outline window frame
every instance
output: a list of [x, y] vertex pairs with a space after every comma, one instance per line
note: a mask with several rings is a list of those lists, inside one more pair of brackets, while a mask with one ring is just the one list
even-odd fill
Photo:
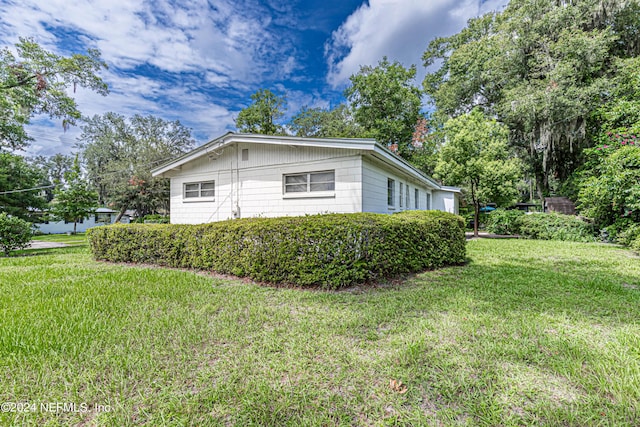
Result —
[[[208, 180], [206, 181], [184, 182], [183, 187], [182, 197], [183, 201], [188, 202], [215, 201], [215, 180]], [[204, 189], [202, 188], [204, 184], [212, 184], [212, 189], [206, 188]], [[198, 185], [198, 189], [187, 189], [187, 186], [192, 186], [194, 185]], [[211, 191], [214, 193], [211, 195], [201, 195], [205, 191]], [[197, 191], [197, 196], [187, 196], [188, 193], [193, 193]]]
[[405, 192], [406, 190], [405, 197], [405, 201], [406, 209], [409, 210], [411, 209], [410, 200], [410, 188], [408, 183], [405, 183]]
[[[335, 169], [330, 170], [324, 170], [290, 173], [282, 174], [282, 193], [284, 198], [297, 198], [320, 197], [335, 197], [335, 190], [336, 180]], [[332, 179], [318, 182], [313, 182], [312, 175], [332, 174]], [[305, 182], [295, 182], [287, 183], [287, 178], [296, 176], [305, 178]], [[287, 191], [288, 187], [299, 186], [305, 185], [305, 191]], [[313, 185], [324, 185], [331, 188], [326, 189], [314, 189]]]
[[391, 178], [388, 177], [387, 182], [387, 200], [388, 208], [396, 209], [395, 208], [395, 180]]

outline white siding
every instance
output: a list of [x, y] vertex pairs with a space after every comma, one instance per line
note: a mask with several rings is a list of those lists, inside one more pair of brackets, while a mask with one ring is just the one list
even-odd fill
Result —
[[452, 213], [458, 214], [459, 210], [459, 197], [456, 193], [448, 191], [434, 191], [433, 196], [433, 209], [440, 210]]
[[[258, 144], [244, 144], [229, 145], [216, 154], [205, 156], [184, 165], [180, 171], [173, 172], [171, 176], [171, 223], [206, 223], [238, 217], [264, 217], [287, 216], [333, 212], [338, 213], [360, 212], [362, 208], [362, 162], [360, 154], [353, 150]], [[292, 197], [283, 194], [283, 174], [335, 170], [335, 191], [320, 198], [313, 193]], [[183, 200], [183, 183], [215, 180], [215, 201]], [[248, 149], [248, 160], [242, 160], [242, 149]]]
[[[363, 212], [388, 213], [398, 212], [404, 210], [415, 210], [415, 189], [419, 189], [419, 209], [426, 209], [426, 194], [433, 190], [422, 183], [390, 167], [386, 166], [381, 162], [364, 158], [363, 161], [363, 168], [362, 191], [363, 195], [362, 208]], [[394, 204], [393, 208], [387, 204], [387, 187], [388, 179], [392, 179], [395, 181]], [[403, 194], [402, 209], [400, 206], [400, 193], [399, 191], [400, 183], [403, 183]], [[406, 203], [407, 190], [409, 195], [409, 204]]]

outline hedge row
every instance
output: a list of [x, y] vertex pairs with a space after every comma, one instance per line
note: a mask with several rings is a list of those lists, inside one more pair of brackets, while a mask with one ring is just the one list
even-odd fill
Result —
[[508, 211], [499, 209], [489, 214], [487, 222], [487, 231], [498, 234], [506, 234], [519, 235], [524, 238], [546, 240], [558, 240], [588, 242], [596, 241], [593, 225], [586, 222], [575, 216], [556, 213], [536, 213], [525, 215], [523, 211], [514, 210]]
[[461, 217], [443, 212], [429, 211], [414, 211], [391, 215], [365, 213], [317, 215], [304, 217], [254, 218], [195, 225], [136, 224], [104, 226], [90, 229], [87, 233], [91, 249], [96, 259], [118, 262], [149, 263], [173, 267], [201, 269], [250, 278], [259, 281], [321, 287], [333, 289], [354, 284], [370, 282], [376, 279], [464, 262], [465, 258], [464, 224]]

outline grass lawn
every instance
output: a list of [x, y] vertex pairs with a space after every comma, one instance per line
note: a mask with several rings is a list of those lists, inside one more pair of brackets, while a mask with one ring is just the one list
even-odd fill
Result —
[[85, 233], [78, 233], [74, 235], [60, 234], [34, 235], [33, 240], [49, 242], [64, 243], [71, 245], [87, 244], [87, 241]]
[[[28, 402], [37, 405], [31, 413], [18, 412], [15, 406], [0, 414], [0, 425], [199, 425], [277, 426], [462, 425], [640, 425], [640, 258], [618, 247], [593, 244], [515, 240], [473, 240], [468, 243], [469, 265], [422, 273], [399, 285], [334, 292], [270, 288], [181, 271], [94, 263], [85, 246], [27, 252], [25, 257], [0, 258], [0, 402]], [[76, 403], [76, 411], [51, 405], [57, 403]]]

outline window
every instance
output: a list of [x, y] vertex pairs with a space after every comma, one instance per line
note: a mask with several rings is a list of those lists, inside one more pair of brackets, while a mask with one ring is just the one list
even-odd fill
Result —
[[99, 223], [104, 223], [108, 224], [111, 223], [111, 214], [109, 213], [96, 213], [95, 216], [94, 221], [96, 224]]
[[410, 185], [406, 184], [406, 192], [405, 196], [406, 198], [406, 202], [405, 204], [407, 209], [410, 209], [410, 191], [409, 186]]
[[404, 188], [403, 183], [400, 183], [399, 186], [399, 205], [401, 209], [403, 206], [403, 201], [404, 199], [403, 194], [403, 190]]
[[184, 183], [184, 192], [183, 197], [186, 199], [209, 198], [213, 198], [215, 194], [215, 181], [204, 181], [206, 182]]
[[387, 192], [387, 196], [388, 206], [394, 207], [395, 193], [395, 181], [392, 179], [388, 178]]
[[242, 149], [241, 156], [242, 154], [242, 161], [248, 161], [249, 159], [249, 150], [247, 149]]
[[313, 172], [294, 174], [284, 175], [284, 194], [295, 193], [318, 192], [327, 191], [331, 191], [335, 190], [335, 171], [324, 171], [320, 172]]
[[431, 210], [431, 195], [430, 193], [426, 193], [426, 210]]
[[419, 189], [416, 188], [414, 191], [414, 202], [415, 206], [414, 207], [416, 210], [419, 209]]

